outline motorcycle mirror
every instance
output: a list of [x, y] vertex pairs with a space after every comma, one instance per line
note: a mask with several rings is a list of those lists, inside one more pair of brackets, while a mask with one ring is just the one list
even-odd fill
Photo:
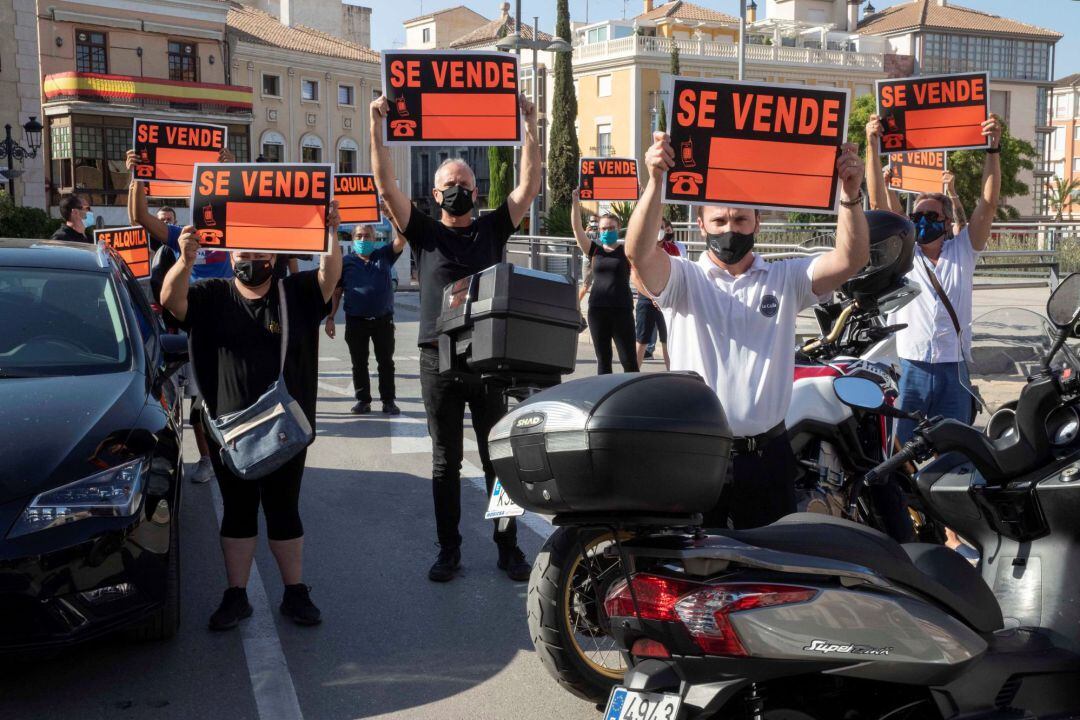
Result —
[[866, 378], [852, 377], [840, 377], [833, 381], [834, 392], [841, 402], [851, 407], [874, 411], [881, 410], [885, 405], [885, 398], [880, 386], [875, 382]]
[[1051, 323], [1060, 329], [1071, 331], [1080, 315], [1080, 273], [1070, 273], [1058, 286], [1051, 295], [1047, 304], [1047, 316]]

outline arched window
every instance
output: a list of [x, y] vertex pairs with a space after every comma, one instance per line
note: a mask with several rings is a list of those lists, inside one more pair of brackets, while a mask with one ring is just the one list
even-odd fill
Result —
[[316, 135], [310, 133], [303, 136], [300, 143], [301, 158], [301, 162], [308, 163], [317, 163], [322, 162], [322, 156], [323, 144], [321, 139]]
[[287, 158], [285, 152], [285, 139], [280, 133], [272, 130], [267, 130], [262, 135], [260, 139], [260, 148], [259, 155], [267, 162], [285, 162]]
[[354, 173], [358, 172], [358, 166], [357, 162], [359, 147], [355, 140], [348, 137], [343, 137], [338, 141], [337, 150], [337, 173]]

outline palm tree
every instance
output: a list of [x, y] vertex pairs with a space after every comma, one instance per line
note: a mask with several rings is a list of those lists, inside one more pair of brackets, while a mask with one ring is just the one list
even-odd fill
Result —
[[1072, 178], [1066, 181], [1059, 177], [1054, 177], [1047, 185], [1047, 194], [1050, 207], [1056, 212], [1054, 221], [1061, 222], [1063, 218], [1065, 208], [1074, 203], [1080, 205], [1080, 179], [1080, 178]]

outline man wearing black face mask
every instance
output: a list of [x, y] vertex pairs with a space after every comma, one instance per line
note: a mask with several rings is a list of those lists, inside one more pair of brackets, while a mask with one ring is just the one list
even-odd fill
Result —
[[[942, 193], [923, 193], [916, 198], [911, 219], [915, 225], [917, 245], [912, 270], [905, 277], [922, 291], [913, 301], [889, 317], [889, 324], [907, 324], [896, 336], [902, 371], [897, 405], [905, 410], [971, 422], [973, 402], [967, 368], [971, 352], [971, 338], [973, 275], [978, 256], [986, 248], [1000, 193], [1000, 147], [1002, 124], [995, 114], [983, 123], [983, 134], [990, 139], [990, 147], [986, 152], [982, 177], [982, 192], [968, 225], [953, 237], [953, 224], [957, 215], [952, 198]], [[885, 207], [888, 201], [880, 170], [880, 141], [883, 126], [877, 116], [871, 116], [867, 126], [867, 182], [872, 208]], [[913, 421], [901, 420], [897, 428], [897, 437], [902, 442], [910, 441], [914, 428]]]
[[[433, 491], [437, 532], [440, 552], [428, 575], [433, 582], [447, 582], [455, 576], [460, 563], [460, 470], [463, 457], [464, 410], [470, 410], [489, 495], [496, 477], [486, 449], [488, 432], [507, 409], [500, 392], [480, 383], [478, 378], [463, 381], [444, 378], [439, 373], [436, 325], [444, 286], [502, 261], [506, 243], [524, 217], [540, 189], [540, 158], [537, 140], [537, 119], [534, 105], [522, 96], [518, 99], [526, 125], [519, 183], [502, 205], [475, 221], [471, 215], [477, 193], [474, 171], [460, 158], [447, 159], [435, 172], [432, 194], [441, 211], [437, 221], [418, 211], [397, 185], [389, 152], [383, 140], [383, 122], [390, 105], [384, 95], [371, 103], [371, 156], [376, 185], [402, 235], [407, 239], [417, 262], [420, 290], [420, 327], [419, 332], [421, 388], [433, 447]], [[496, 522], [494, 538], [498, 548], [498, 567], [515, 581], [527, 580], [531, 569], [517, 545], [514, 520], [501, 533]]]
[[[191, 333], [192, 361], [210, 419], [247, 408], [269, 389], [283, 370], [286, 387], [314, 429], [317, 392], [317, 362], [319, 329], [341, 275], [342, 259], [336, 236], [338, 222], [335, 208], [327, 218], [332, 253], [322, 256], [318, 270], [295, 273], [281, 280], [273, 276], [274, 255], [267, 253], [231, 252], [234, 279], [205, 279], [189, 285], [189, 277], [199, 250], [198, 235], [192, 226], [185, 227], [179, 239], [181, 256], [163, 281], [161, 303]], [[277, 562], [285, 587], [280, 611], [299, 625], [319, 624], [321, 616], [302, 581], [303, 557], [303, 529], [298, 508], [300, 487], [306, 459], [306, 449], [267, 476], [256, 480], [238, 478], [220, 460], [220, 448], [211, 441], [210, 456], [224, 502], [220, 536], [228, 584], [220, 605], [210, 618], [210, 630], [228, 630], [252, 613], [245, 593], [257, 539], [259, 506], [263, 510], [270, 549]], [[281, 358], [283, 323], [287, 325], [285, 359]], [[284, 291], [285, 307], [281, 308], [279, 282]]]
[[650, 179], [629, 222], [626, 249], [639, 279], [639, 290], [654, 298], [667, 320], [671, 369], [697, 371], [720, 397], [735, 437], [731, 475], [717, 507], [706, 513], [706, 526], [747, 528], [765, 525], [795, 510], [794, 480], [799, 471], [783, 424], [792, 393], [795, 358], [795, 324], [797, 314], [836, 289], [866, 265], [869, 258], [869, 230], [861, 203], [862, 164], [853, 145], [845, 145], [837, 163], [842, 195], [834, 250], [816, 256], [768, 263], [752, 252], [759, 221], [757, 211], [723, 206], [697, 207], [697, 224], [708, 249], [697, 262], [666, 254], [656, 242], [661, 212], [661, 190], [665, 174], [674, 164], [674, 153], [668, 135], [657, 132], [644, 160]]

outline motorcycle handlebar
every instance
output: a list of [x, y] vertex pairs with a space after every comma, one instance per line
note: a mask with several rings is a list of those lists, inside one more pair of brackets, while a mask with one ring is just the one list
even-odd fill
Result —
[[908, 463], [918, 459], [925, 449], [925, 442], [920, 438], [916, 438], [907, 444], [898, 452], [866, 473], [864, 477], [864, 483], [871, 485], [876, 484], [884, 477]]

